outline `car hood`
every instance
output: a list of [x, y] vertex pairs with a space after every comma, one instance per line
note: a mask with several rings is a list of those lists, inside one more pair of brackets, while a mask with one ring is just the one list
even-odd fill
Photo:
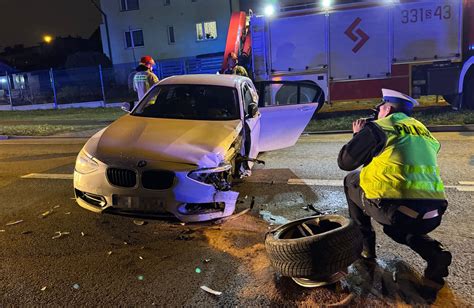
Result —
[[242, 120], [218, 121], [186, 120], [178, 119], [166, 119], [150, 118], [127, 115], [117, 120], [101, 132], [94, 153], [90, 153], [103, 162], [117, 161], [144, 160], [192, 164], [205, 168], [218, 166], [224, 159], [226, 153], [239, 134], [242, 127]]

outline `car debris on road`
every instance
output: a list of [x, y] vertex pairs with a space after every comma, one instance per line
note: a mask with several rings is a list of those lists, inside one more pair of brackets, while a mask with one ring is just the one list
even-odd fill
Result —
[[222, 292], [214, 290], [206, 286], [201, 286], [200, 288], [205, 291], [211, 294], [219, 296], [223, 293]]
[[61, 237], [70, 235], [70, 232], [68, 232], [56, 231], [55, 234], [57, 234], [53, 236], [52, 239], [56, 239], [61, 238]]
[[16, 220], [18, 221], [13, 221], [6, 224], [6, 226], [11, 226], [19, 224], [25, 221], [23, 220]]

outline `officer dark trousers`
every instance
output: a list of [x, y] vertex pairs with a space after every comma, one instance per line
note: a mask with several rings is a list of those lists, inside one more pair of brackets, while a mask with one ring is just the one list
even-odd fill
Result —
[[[441, 284], [445, 282], [441, 278], [448, 276], [447, 267], [451, 262], [451, 254], [437, 241], [426, 235], [441, 224], [441, 218], [448, 203], [444, 200], [378, 200], [366, 199], [360, 185], [360, 171], [353, 171], [346, 176], [344, 180], [344, 187], [349, 209], [350, 216], [355, 222], [358, 225], [364, 239], [362, 257], [367, 258], [375, 258], [375, 233], [371, 224], [371, 218], [382, 224], [384, 233], [397, 242], [408, 246], [422, 257], [428, 264], [425, 273], [425, 277]], [[415, 218], [410, 217], [398, 211], [398, 207], [402, 205], [409, 206], [410, 202], [412, 203], [417, 202], [415, 207], [420, 213], [419, 217]], [[433, 218], [427, 219], [422, 219], [423, 214], [434, 209], [439, 210], [439, 215]]]

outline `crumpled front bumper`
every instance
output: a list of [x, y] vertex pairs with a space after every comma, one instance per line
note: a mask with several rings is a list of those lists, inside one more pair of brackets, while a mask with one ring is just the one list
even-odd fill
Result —
[[[140, 173], [146, 170], [133, 169], [138, 174], [136, 186], [130, 188], [114, 186], [107, 180], [107, 165], [100, 162], [98, 170], [87, 174], [82, 174], [76, 171], [74, 173], [74, 186], [77, 203], [82, 207], [91, 211], [99, 213], [108, 211], [117, 212], [136, 213], [142, 215], [150, 215], [170, 213], [185, 222], [194, 222], [211, 220], [229, 216], [234, 212], [238, 194], [234, 191], [219, 191], [213, 185], [200, 182], [190, 178], [186, 175], [192, 170], [176, 171], [174, 183], [171, 188], [163, 190], [146, 189], [142, 186]], [[185, 209], [185, 204], [208, 204], [217, 203], [223, 204], [219, 209], [211, 210], [195, 211], [188, 213]], [[152, 169], [154, 165], [150, 165], [147, 170]]]

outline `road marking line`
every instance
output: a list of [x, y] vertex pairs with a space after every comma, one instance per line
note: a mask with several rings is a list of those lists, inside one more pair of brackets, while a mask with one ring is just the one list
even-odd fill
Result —
[[332, 180], [312, 179], [300, 179], [296, 178], [298, 179], [289, 179], [287, 183], [289, 185], [299, 185], [318, 186], [343, 186], [343, 180]]
[[21, 176], [21, 178], [25, 178], [42, 179], [55, 179], [72, 180], [73, 178], [73, 174], [48, 174], [36, 173], [33, 173], [29, 174]]
[[[302, 179], [296, 178], [294, 179], [288, 179], [287, 184], [290, 185], [296, 185], [319, 186], [326, 186], [343, 187], [343, 180], [334, 180], [312, 179]], [[73, 180], [73, 174], [52, 174], [34, 173], [21, 176], [21, 178], [40, 179], [52, 179]], [[448, 185], [444, 187], [454, 189], [465, 192], [470, 192], [474, 191], [474, 186], [450, 186]], [[459, 184], [468, 185], [474, 182], [466, 181], [460, 181]], [[256, 182], [259, 183], [268, 183], [266, 182]]]
[[[301, 179], [297, 178], [295, 179], [289, 179], [287, 182], [288, 185], [297, 185], [318, 186], [329, 186], [342, 187], [343, 185], [343, 180], [333, 180], [311, 179]], [[455, 189], [459, 191], [468, 192], [474, 191], [474, 186], [451, 186], [447, 185], [449, 186], [445, 186], [445, 188]], [[465, 183], [467, 182], [463, 182], [461, 183]]]
[[474, 185], [474, 181], [459, 181], [458, 183], [461, 185]]
[[474, 186], [458, 186], [457, 189], [458, 191], [469, 192], [474, 192]]

